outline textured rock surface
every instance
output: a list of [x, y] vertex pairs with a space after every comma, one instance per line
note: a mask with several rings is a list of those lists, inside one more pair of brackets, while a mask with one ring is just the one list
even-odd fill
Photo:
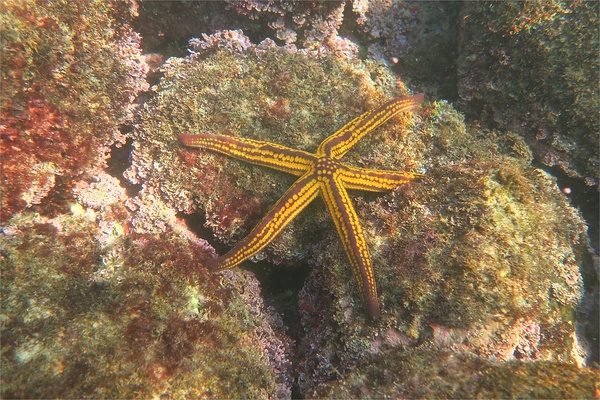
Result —
[[147, 67], [143, 61], [139, 47], [139, 36], [127, 25], [133, 11], [126, 3], [108, 2], [94, 2], [90, 4], [69, 1], [37, 2], [13, 2], [1, 1], [3, 11], [0, 17], [2, 27], [2, 84], [0, 114], [2, 121], [0, 155], [2, 159], [2, 174], [0, 220], [5, 220], [15, 213], [39, 204], [55, 187], [59, 191], [93, 166], [103, 163], [110, 146], [116, 141], [125, 142], [118, 125], [132, 119], [133, 101], [139, 92], [146, 89], [145, 75]]
[[[394, 78], [380, 66], [332, 56], [316, 61], [302, 53], [278, 48], [267, 42], [260, 46], [254, 46], [239, 32], [224, 32], [195, 45], [200, 52], [187, 59], [172, 58], [165, 66], [165, 79], [153, 89], [158, 93], [141, 113], [141, 121], [136, 127], [132, 167], [125, 173], [133, 183], [143, 183], [144, 189], [140, 195], [151, 194], [164, 198], [169, 206], [187, 213], [199, 211], [206, 215], [206, 223], [222, 241], [231, 244], [243, 237], [293, 181], [293, 177], [255, 167], [208, 152], [185, 148], [177, 141], [177, 135], [184, 133], [219, 133], [277, 142], [291, 147], [314, 151], [319, 142], [353, 117], [385, 100], [384, 91], [394, 91]], [[305, 214], [267, 249], [266, 253], [274, 262], [305, 259], [310, 246], [317, 243], [313, 234], [329, 221], [325, 210], [318, 205], [311, 205]], [[412, 166], [406, 157], [405, 167]], [[383, 168], [385, 159], [377, 162]], [[360, 162], [358, 156], [348, 158]]]
[[[202, 267], [202, 261], [214, 253], [206, 241], [195, 239], [183, 226], [166, 227], [159, 236], [135, 233], [115, 226], [109, 233], [102, 229], [107, 224], [93, 209], [74, 204], [70, 213], [48, 218], [33, 214], [11, 218], [2, 231], [2, 354], [2, 398], [63, 397], [125, 398], [140, 397], [207, 397], [230, 398], [290, 397], [287, 352], [288, 339], [275, 334], [271, 326], [277, 322], [276, 317], [265, 312], [256, 279], [248, 272], [231, 271], [218, 275], [210, 273]], [[86, 191], [85, 199], [93, 195], [102, 196], [93, 189]], [[113, 208], [125, 206], [109, 201]]]
[[[344, 158], [355, 165], [427, 172], [427, 180], [380, 196], [368, 195], [354, 197], [374, 261], [383, 312], [382, 320], [370, 323], [364, 314], [338, 235], [319, 201], [310, 207], [258, 257], [274, 264], [309, 261], [314, 267], [299, 301], [306, 333], [300, 348], [299, 387], [306, 395], [319, 394], [320, 382], [342, 378], [350, 371], [360, 377], [357, 362], [370, 354], [374, 359], [424, 346], [488, 363], [494, 368], [519, 370], [521, 364], [506, 361], [553, 362], [572, 371], [590, 355], [587, 342], [576, 332], [576, 309], [583, 295], [580, 268], [590, 263], [584, 224], [576, 210], [570, 207], [551, 176], [530, 166], [533, 155], [518, 135], [466, 128], [462, 115], [445, 102], [427, 103], [419, 113], [404, 115], [369, 135]], [[269, 42], [256, 47], [238, 33], [222, 33], [195, 45], [202, 51], [187, 59], [172, 59], [165, 65], [165, 79], [155, 88], [156, 98], [146, 105], [135, 133], [134, 162], [127, 175], [137, 183], [144, 183], [144, 192], [160, 194], [170, 206], [186, 212], [202, 212], [216, 236], [230, 244], [242, 238], [293, 181], [285, 176], [208, 152], [182, 148], [175, 138], [180, 133], [217, 133], [271, 141], [310, 151], [326, 136], [357, 114], [398, 93], [393, 77], [378, 66], [341, 58], [322, 58], [318, 63], [303, 53], [273, 47]], [[584, 379], [579, 390], [591, 390]]]
[[445, 351], [425, 347], [412, 351], [393, 351], [381, 357], [369, 356], [358, 362], [355, 371], [338, 380], [324, 383], [308, 397], [315, 398], [476, 398], [488, 399], [509, 398], [554, 398], [558, 399], [579, 398], [592, 398], [596, 395], [597, 376], [596, 371], [588, 369], [583, 371], [572, 365], [541, 361], [528, 363], [513, 362], [497, 363], [479, 358], [474, 358]]
[[590, 118], [598, 112], [598, 77], [595, 73], [599, 58], [596, 50], [598, 41], [597, 31], [599, 12], [599, 3], [586, 1], [552, 2], [491, 3], [469, 2], [463, 9], [459, 66], [460, 85], [459, 89], [460, 97], [467, 113], [487, 124], [518, 131], [529, 143], [538, 161], [550, 166], [559, 165], [568, 175], [586, 179], [588, 186], [598, 185], [598, 134], [600, 127], [597, 118]]
[[[522, 140], [514, 134], [509, 142], [493, 132], [467, 131], [460, 114], [444, 102], [431, 104], [422, 113], [423, 117], [405, 137], [406, 145], [421, 152], [420, 164], [429, 177], [423, 182], [370, 201], [358, 197], [357, 203], [374, 263], [382, 307], [382, 320], [371, 325], [361, 313], [343, 252], [333, 232], [326, 236], [319, 252], [314, 254], [311, 276], [301, 295], [300, 304], [307, 333], [303, 343], [306, 357], [302, 364], [307, 393], [321, 393], [317, 382], [342, 377], [350, 370], [360, 379], [359, 361], [368, 355], [374, 364], [384, 359], [391, 353], [412, 357], [410, 350], [423, 347], [493, 362], [494, 368], [522, 368], [516, 363], [501, 367], [506, 361], [517, 360], [531, 362], [541, 360], [574, 365], [584, 364], [593, 351], [581, 330], [576, 330], [577, 310], [584, 295], [580, 270], [591, 263], [583, 221], [561, 194], [550, 176], [529, 166], [531, 155]], [[379, 389], [386, 391], [391, 381], [385, 381]], [[416, 357], [413, 363], [432, 362]], [[419, 397], [422, 393], [414, 391], [406, 396]], [[468, 378], [457, 371], [456, 379]], [[430, 397], [442, 393], [432, 389]], [[581, 389], [592, 391], [586, 383]]]
[[[578, 169], [594, 155], [581, 150], [585, 135], [568, 138], [559, 130], [546, 137], [528, 135], [534, 124], [548, 124], [547, 105], [565, 105], [551, 99], [579, 90], [581, 96], [556, 119], [558, 130], [568, 126], [589, 135], [590, 125], [572, 125], [589, 107], [587, 61], [565, 67], [561, 54], [583, 57], [586, 30], [598, 5], [590, 3], [498, 3], [412, 3], [383, 0], [345, 4], [232, 1], [228, 3], [4, 2], [2, 52], [10, 57], [2, 65], [2, 131], [3, 192], [0, 263], [2, 270], [2, 397], [291, 397], [293, 380], [297, 395], [309, 397], [510, 397], [581, 398], [597, 396], [597, 371], [580, 366], [593, 360], [597, 330], [597, 256], [593, 267], [583, 222], [549, 175], [532, 166], [532, 159], [563, 149], [556, 159], [571, 174], [589, 177]], [[300, 282], [295, 273], [309, 274], [296, 304], [286, 290], [286, 306], [300, 312], [297, 322], [286, 315], [265, 279], [266, 296], [251, 272], [234, 270], [212, 275], [202, 264], [216, 253], [204, 238], [227, 247], [245, 236], [295, 178], [207, 152], [182, 147], [175, 138], [181, 133], [216, 133], [271, 141], [310, 151], [342, 124], [389, 98], [407, 94], [407, 81], [413, 93], [426, 92], [423, 107], [395, 118], [365, 137], [343, 160], [353, 165], [427, 173], [427, 179], [384, 194], [351, 194], [369, 243], [383, 314], [377, 322], [367, 319], [339, 238], [320, 199], [310, 206], [263, 252], [242, 266], [280, 274]], [[142, 79], [146, 69], [128, 21], [135, 12], [146, 13], [139, 21], [151, 52], [167, 48], [182, 54], [181, 41], [193, 34], [188, 58], [173, 58], [159, 67], [169, 53], [145, 55], [158, 85], [136, 101], [145, 104], [125, 149], [115, 150], [108, 169], [105, 162], [110, 144], [125, 141], [117, 125], [131, 119], [133, 97], [146, 87]], [[531, 80], [521, 57], [506, 59], [503, 45], [523, 55], [547, 75], [549, 68], [563, 68], [572, 81], [548, 81], [525, 95], [519, 84]], [[470, 123], [450, 104], [436, 100], [453, 91], [458, 28], [465, 32], [461, 45], [476, 56], [461, 59], [461, 95]], [[133, 140], [127, 187], [117, 157], [125, 157]], [[383, 59], [402, 80], [383, 65], [357, 59], [358, 55]], [[484, 76], [491, 69], [497, 82], [511, 81], [499, 89]], [[561, 33], [543, 52], [544, 37]], [[228, 26], [243, 27], [251, 39], [239, 30], [212, 31]], [[296, 347], [285, 334], [287, 324], [298, 342]], [[591, 284], [583, 291], [581, 270]]]

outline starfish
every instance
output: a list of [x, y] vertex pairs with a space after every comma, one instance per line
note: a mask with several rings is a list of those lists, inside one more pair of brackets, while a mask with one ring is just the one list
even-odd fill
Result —
[[234, 267], [263, 249], [314, 199], [321, 194], [331, 214], [359, 287], [367, 313], [375, 320], [380, 316], [380, 310], [373, 270], [365, 238], [356, 212], [346, 189], [352, 189], [376, 192], [385, 192], [423, 176], [417, 173], [360, 168], [344, 164], [339, 161], [361, 138], [397, 114], [415, 108], [423, 99], [423, 93], [414, 96], [394, 99], [375, 109], [366, 112], [348, 123], [320, 143], [315, 154], [272, 143], [250, 139], [208, 134], [183, 134], [178, 137], [184, 145], [206, 149], [254, 164], [273, 168], [299, 177], [254, 229], [225, 255], [209, 260], [206, 265], [214, 271]]

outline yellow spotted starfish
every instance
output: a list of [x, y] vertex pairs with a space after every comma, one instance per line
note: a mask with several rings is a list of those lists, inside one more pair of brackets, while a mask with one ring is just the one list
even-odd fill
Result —
[[208, 268], [219, 270], [234, 267], [260, 251], [276, 237], [317, 195], [321, 194], [332, 216], [363, 297], [367, 313], [376, 320], [380, 314], [375, 282], [369, 253], [359, 220], [346, 189], [353, 189], [377, 192], [387, 191], [422, 176], [415, 173], [360, 168], [344, 164], [339, 161], [362, 137], [400, 112], [412, 109], [423, 100], [423, 93], [410, 97], [394, 99], [373, 110], [366, 112], [348, 123], [323, 141], [314, 154], [263, 141], [217, 135], [200, 134], [196, 135], [183, 134], [178, 137], [184, 145], [206, 149], [227, 155], [237, 159], [289, 173], [300, 177], [277, 202], [251, 233], [236, 245], [225, 255], [208, 261]]

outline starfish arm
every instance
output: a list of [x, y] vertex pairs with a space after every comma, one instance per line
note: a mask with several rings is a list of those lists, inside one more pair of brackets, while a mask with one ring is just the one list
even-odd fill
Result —
[[383, 192], [391, 190], [400, 185], [408, 183], [416, 179], [423, 178], [424, 174], [386, 170], [376, 170], [354, 167], [345, 165], [345, 168], [339, 170], [340, 178], [346, 188], [360, 190], [376, 192]]
[[202, 148], [217, 152], [244, 161], [254, 164], [264, 166], [295, 175], [300, 176], [312, 168], [315, 157], [313, 154], [303, 151], [289, 148], [281, 145], [260, 141], [244, 138], [237, 138], [221, 135], [197, 134], [198, 135], [181, 134], [178, 139], [186, 146]]
[[293, 219], [304, 208], [318, 195], [319, 187], [319, 183], [313, 172], [308, 172], [298, 179], [278, 201], [256, 227], [252, 231], [252, 232], [237, 244], [225, 255], [208, 261], [207, 266], [212, 269], [219, 270], [230, 268], [235, 266], [257, 253], [269, 244]]
[[325, 139], [319, 146], [316, 154], [327, 154], [334, 159], [338, 159], [341, 157], [364, 136], [400, 112], [409, 110], [417, 106], [424, 98], [424, 94], [418, 94], [414, 96], [394, 99], [373, 110], [366, 112], [348, 123], [332, 135]]
[[366, 309], [369, 314], [373, 319], [377, 319], [380, 314], [380, 310], [377, 298], [377, 294], [373, 271], [367, 245], [358, 217], [346, 190], [344, 189], [342, 180], [339, 176], [335, 175], [330, 179], [324, 181], [322, 185], [322, 191], [325, 202], [329, 209], [342, 242], [362, 295]]

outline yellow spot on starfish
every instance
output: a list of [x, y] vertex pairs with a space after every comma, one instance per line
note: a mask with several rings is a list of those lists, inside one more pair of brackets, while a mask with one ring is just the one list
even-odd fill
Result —
[[272, 143], [248, 139], [206, 134], [195, 135], [183, 134], [178, 137], [184, 145], [211, 150], [248, 162], [286, 172], [300, 177], [277, 202], [251, 233], [236, 245], [227, 254], [207, 262], [210, 268], [219, 270], [234, 267], [263, 249], [320, 193], [323, 198], [333, 219], [359, 287], [368, 313], [373, 318], [378, 318], [380, 314], [375, 281], [369, 253], [359, 220], [346, 189], [354, 189], [378, 192], [391, 190], [422, 176], [416, 173], [358, 168], [337, 161], [364, 136], [397, 114], [415, 108], [423, 99], [423, 93], [410, 97], [394, 99], [373, 110], [367, 112], [352, 120], [322, 142], [314, 154]]

